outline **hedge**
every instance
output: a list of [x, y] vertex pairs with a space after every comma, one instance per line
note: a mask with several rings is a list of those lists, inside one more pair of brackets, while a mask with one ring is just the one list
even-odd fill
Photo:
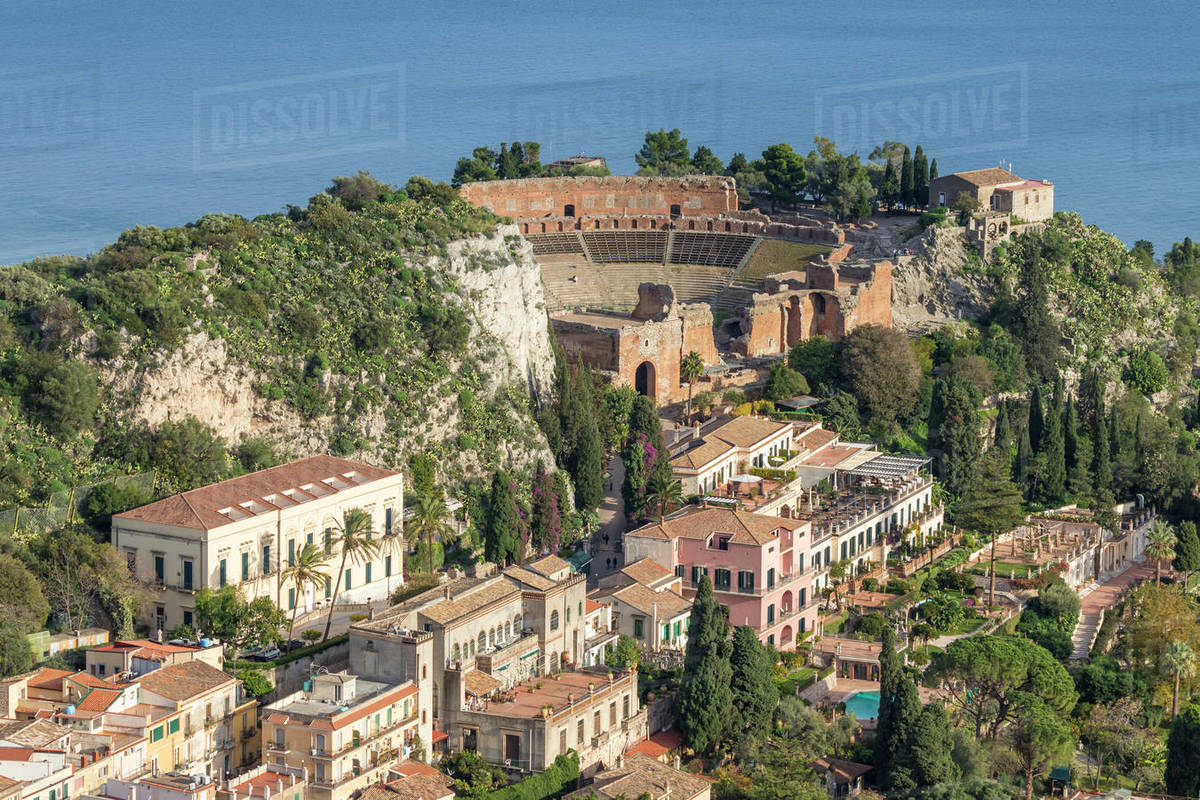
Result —
[[795, 480], [796, 474], [795, 470], [785, 470], [770, 468], [753, 467], [749, 469], [749, 474], [764, 478], [785, 482], [790, 482]]
[[532, 776], [518, 783], [486, 794], [488, 800], [546, 800], [559, 797], [576, 786], [579, 776], [579, 763], [577, 753], [573, 750], [566, 754], [559, 755], [546, 771]]
[[250, 669], [265, 670], [288, 664], [306, 656], [318, 653], [326, 649], [349, 641], [349, 632], [331, 638], [327, 641], [299, 648], [289, 653], [282, 654], [279, 658], [273, 661], [260, 662], [238, 659], [230, 660], [227, 665], [226, 671], [233, 670]]

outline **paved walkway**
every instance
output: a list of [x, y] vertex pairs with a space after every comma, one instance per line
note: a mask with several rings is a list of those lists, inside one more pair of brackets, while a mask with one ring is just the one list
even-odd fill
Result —
[[623, 462], [619, 456], [615, 456], [610, 462], [608, 470], [610, 477], [606, 486], [606, 496], [598, 511], [600, 525], [592, 536], [591, 547], [592, 560], [590, 574], [593, 587], [596, 579], [610, 572], [623, 563], [621, 544], [625, 526], [625, 514], [621, 489], [624, 478]]
[[1153, 579], [1154, 571], [1154, 562], [1141, 562], [1093, 587], [1082, 596], [1080, 616], [1072, 635], [1073, 650], [1072, 660], [1085, 660], [1089, 657], [1101, 620], [1102, 613], [1116, 606], [1129, 591], [1144, 581]]

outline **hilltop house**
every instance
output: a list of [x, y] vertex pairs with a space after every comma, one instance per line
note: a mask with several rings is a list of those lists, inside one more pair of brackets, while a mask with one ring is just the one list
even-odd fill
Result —
[[937, 207], [952, 207], [960, 195], [965, 194], [975, 197], [983, 210], [1011, 214], [1027, 222], [1044, 221], [1054, 215], [1054, 187], [1051, 182], [1043, 180], [1026, 180], [1002, 168], [988, 168], [944, 175], [930, 181], [928, 205], [931, 209]]
[[[189, 491], [112, 516], [112, 541], [138, 579], [157, 589], [154, 601], [146, 607], [145, 621], [160, 631], [194, 623], [194, 593], [203, 587], [237, 586], [247, 600], [266, 595], [287, 611], [297, 607], [306, 612], [332, 595], [334, 579], [340, 584], [339, 600], [358, 602], [384, 597], [403, 582], [403, 549], [400, 545], [400, 512], [403, 506], [402, 477], [399, 472], [320, 454]], [[343, 575], [327, 576], [324, 588], [309, 586], [300, 594], [281, 579], [281, 566], [292, 561], [306, 543], [325, 547], [331, 570], [339, 563], [338, 531], [346, 511], [359, 507], [371, 515], [374, 534], [385, 539], [380, 558], [361, 564], [347, 564]]]

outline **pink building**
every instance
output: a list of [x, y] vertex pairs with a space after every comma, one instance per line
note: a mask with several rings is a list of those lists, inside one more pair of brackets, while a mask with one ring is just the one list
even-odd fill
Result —
[[817, 610], [810, 587], [811, 573], [804, 561], [810, 535], [809, 522], [719, 508], [690, 506], [678, 515], [625, 534], [625, 557], [630, 562], [650, 557], [681, 578], [684, 597], [693, 598], [701, 575], [709, 575], [719, 602], [729, 607], [731, 624], [754, 626], [763, 642], [782, 650], [793, 650], [798, 635], [814, 628]]

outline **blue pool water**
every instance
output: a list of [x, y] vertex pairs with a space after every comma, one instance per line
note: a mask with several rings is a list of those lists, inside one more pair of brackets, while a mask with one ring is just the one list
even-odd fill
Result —
[[877, 690], [867, 692], [857, 692], [846, 699], [845, 704], [847, 713], [854, 713], [858, 719], [875, 719], [878, 713], [880, 694]]
[[845, 2], [820, 5], [748, 0], [730, 17], [728, 4], [705, 0], [684, 4], [616, 0], [598, 7], [547, 0], [495, 4], [450, 0], [434, 3], [209, 0], [203, 3], [4, 0], [0, 13], [0, 265], [51, 252], [87, 253], [134, 224], [177, 225], [209, 212], [262, 213], [305, 202], [337, 176], [364, 169], [398, 184], [414, 173], [447, 180], [457, 158], [478, 145], [540, 140], [543, 161], [584, 152], [606, 156], [615, 172], [631, 172], [645, 130], [679, 127], [692, 145], [707, 144], [724, 160], [740, 149], [752, 157], [772, 142], [789, 141], [806, 154], [819, 133], [864, 156], [885, 139], [920, 143], [944, 173], [1005, 163], [1024, 177], [1054, 181], [1056, 207], [1072, 209], [1129, 242], [1145, 237], [1162, 250], [1187, 235], [1200, 236], [1200, 185], [1194, 169], [1200, 126], [1200, 31], [1189, 3], [1137, 4], [1100, 0], [1081, 13], [1078, 4], [962, 4]]

